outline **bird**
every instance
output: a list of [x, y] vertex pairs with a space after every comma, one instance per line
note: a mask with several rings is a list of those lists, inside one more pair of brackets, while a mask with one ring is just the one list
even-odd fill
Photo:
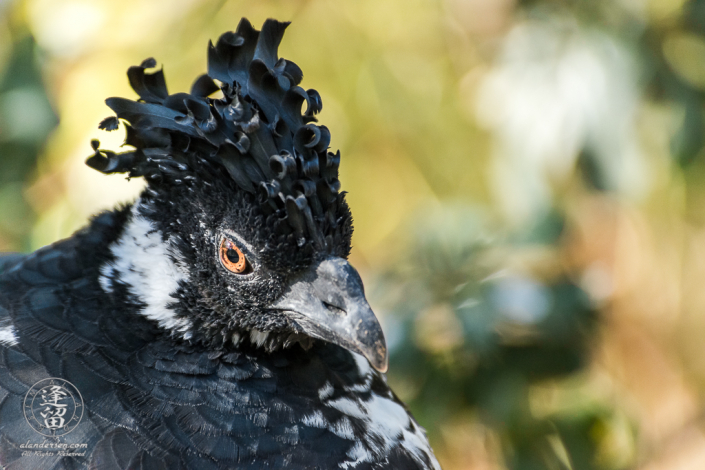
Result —
[[0, 467], [9, 470], [245, 469], [441, 469], [424, 431], [387, 384], [388, 353], [381, 325], [367, 302], [361, 277], [347, 260], [351, 250], [352, 216], [338, 177], [341, 154], [330, 149], [331, 132], [317, 123], [323, 100], [317, 90], [300, 87], [304, 72], [293, 62], [279, 57], [278, 48], [289, 23], [267, 19], [259, 31], [244, 17], [235, 29], [209, 42], [207, 72], [196, 79], [189, 93], [168, 94], [164, 73], [152, 58], [128, 69], [128, 80], [138, 99], [112, 97], [105, 102], [114, 113], [98, 125], [104, 131], [125, 130], [125, 151], [102, 149], [97, 139], [85, 164], [104, 174], [126, 174], [128, 178], [144, 178], [146, 186], [136, 200], [98, 214], [72, 236], [28, 254], [6, 254], [0, 257]]

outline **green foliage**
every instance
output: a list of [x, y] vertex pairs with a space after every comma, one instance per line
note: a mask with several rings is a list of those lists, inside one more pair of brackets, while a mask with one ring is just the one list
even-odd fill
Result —
[[[441, 428], [459, 416], [469, 413], [493, 429], [500, 438], [507, 467], [518, 470], [545, 469], [599, 469], [616, 468], [598, 458], [604, 436], [595, 430], [609, 428], [612, 411], [607, 407], [593, 408], [577, 402], [550, 416], [536, 416], [531, 409], [532, 387], [578, 373], [586, 367], [598, 317], [586, 293], [562, 273], [545, 279], [531, 272], [518, 273], [501, 268], [505, 262], [530, 245], [507, 241], [516, 237], [492, 237], [483, 232], [483, 218], [479, 212], [459, 207], [448, 207], [417, 228], [415, 240], [395, 269], [376, 281], [372, 298], [385, 307], [390, 347], [390, 378], [437, 443], [441, 442]], [[523, 236], [524, 240], [555, 242], [562, 223], [558, 214], [554, 213]]]
[[10, 45], [9, 58], [4, 73], [0, 78], [0, 245], [7, 249], [19, 250], [28, 248], [27, 236], [33, 226], [35, 215], [23, 194], [27, 184], [34, 175], [39, 154], [48, 136], [58, 122], [49, 102], [36, 57], [37, 48], [34, 39], [27, 31], [14, 31]]

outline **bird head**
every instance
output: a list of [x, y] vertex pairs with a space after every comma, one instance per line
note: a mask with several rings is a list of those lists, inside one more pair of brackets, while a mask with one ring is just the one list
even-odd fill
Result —
[[351, 248], [352, 218], [337, 176], [341, 153], [329, 151], [330, 133], [326, 127], [314, 124], [323, 104], [317, 91], [299, 87], [303, 74], [295, 63], [278, 57], [277, 49], [288, 24], [268, 19], [259, 32], [244, 18], [235, 32], [227, 32], [208, 48], [208, 72], [195, 81], [190, 93], [168, 94], [162, 70], [148, 72], [157, 65], [152, 58], [128, 70], [128, 80], [140, 99], [109, 98], [106, 103], [117, 114], [102, 121], [100, 129], [116, 130], [122, 121], [130, 150], [120, 153], [102, 149], [97, 139], [92, 142], [94, 153], [85, 163], [104, 173], [127, 173], [129, 177], [144, 177], [148, 185], [134, 206], [123, 233], [111, 248], [113, 259], [101, 268], [101, 285], [109, 292], [119, 284], [125, 284], [141, 306], [141, 312], [178, 339], [219, 349], [248, 342], [269, 351], [299, 343], [305, 347], [313, 340], [327, 341], [365, 356], [378, 371], [387, 370], [387, 352], [382, 330], [366, 299], [361, 278], [347, 260]]

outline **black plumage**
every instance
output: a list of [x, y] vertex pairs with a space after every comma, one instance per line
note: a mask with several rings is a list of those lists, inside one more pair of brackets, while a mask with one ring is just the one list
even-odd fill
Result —
[[[350, 250], [352, 219], [338, 180], [339, 153], [329, 152], [330, 131], [313, 123], [323, 104], [317, 91], [300, 88], [303, 72], [292, 62], [278, 58], [277, 49], [287, 24], [268, 19], [260, 33], [244, 18], [235, 32], [226, 33], [208, 50], [208, 74], [197, 78], [190, 93], [169, 94], [162, 71], [146, 73], [156, 65], [152, 58], [127, 71], [139, 101], [111, 98], [106, 102], [118, 115], [101, 121], [100, 128], [111, 132], [124, 124], [130, 149], [120, 154], [100, 149], [97, 140], [87, 164], [103, 172], [145, 177], [149, 185], [135, 203], [99, 215], [73, 236], [31, 254], [0, 256], [0, 465], [8, 469], [145, 469], [376, 468], [424, 469], [439, 468], [423, 432], [385, 383], [386, 349], [379, 325], [366, 301], [359, 276], [346, 260]], [[209, 98], [220, 89], [223, 97]]]

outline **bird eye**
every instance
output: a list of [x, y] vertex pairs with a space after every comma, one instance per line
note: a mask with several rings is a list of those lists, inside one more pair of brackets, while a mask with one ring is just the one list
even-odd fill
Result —
[[252, 271], [252, 270], [245, 256], [238, 246], [232, 241], [230, 239], [224, 238], [221, 242], [219, 250], [219, 255], [221, 263], [227, 270], [237, 274], [247, 274]]

